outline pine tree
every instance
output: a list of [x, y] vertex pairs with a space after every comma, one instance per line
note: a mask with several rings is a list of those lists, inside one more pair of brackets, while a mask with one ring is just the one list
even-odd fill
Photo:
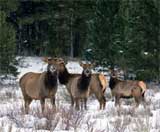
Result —
[[48, 3], [47, 1], [31, 0], [29, 1], [20, 1], [19, 6], [15, 13], [16, 15], [15, 19], [16, 18], [17, 19], [16, 24], [18, 25], [17, 28], [18, 43], [17, 50], [18, 54], [23, 55], [42, 55], [46, 54], [46, 50], [48, 41], [48, 37], [46, 31], [47, 33], [48, 27], [48, 23], [49, 23], [48, 19], [50, 15], [50, 14], [48, 11]]
[[[120, 15], [124, 20], [123, 30], [121, 36], [123, 36], [121, 40], [124, 52], [123, 55], [125, 58], [125, 67], [128, 68], [124, 70], [127, 70], [132, 69], [134, 73], [136, 73], [138, 78], [136, 79], [143, 79], [147, 80], [156, 79], [156, 75], [158, 67], [156, 56], [157, 56], [158, 40], [158, 12], [153, 2], [154, 1], [149, 0], [141, 1], [128, 1], [130, 0], [121, 3], [121, 5], [123, 10]], [[128, 7], [129, 8], [124, 8], [124, 7]]]
[[86, 44], [86, 37], [87, 31], [86, 33], [87, 27], [87, 20], [91, 18], [91, 14], [93, 13], [93, 8], [92, 8], [95, 3], [91, 0], [85, 1], [74, 1], [76, 0], [65, 1], [61, 0], [63, 1], [51, 1], [50, 4], [50, 11], [51, 17], [49, 20], [49, 30], [48, 34], [49, 38], [49, 42], [48, 47], [49, 53], [53, 53], [55, 55], [61, 55], [76, 57], [80, 57], [82, 54]]
[[158, 53], [159, 46], [158, 42], [159, 42], [158, 36], [159, 32], [159, 15], [157, 6], [153, 0], [143, 0], [139, 1], [125, 0], [118, 0], [114, 1], [107, 0], [97, 1], [97, 3], [95, 11], [95, 15], [93, 15], [93, 19], [89, 20], [89, 30], [88, 41], [93, 51], [95, 61], [98, 60], [99, 64], [105, 62], [110, 65], [113, 66], [117, 65], [122, 68], [125, 72], [127, 77], [127, 73], [131, 70], [137, 75], [138, 79], [152, 80], [157, 78], [158, 76], [159, 63], [159, 51]]
[[16, 37], [15, 30], [10, 24], [6, 22], [6, 17], [7, 17], [5, 12], [4, 11], [0, 11], [0, 74], [8, 74], [8, 73], [16, 75], [17, 74], [15, 66], [15, 61], [16, 63], [15, 59]]
[[113, 36], [115, 25], [115, 23], [114, 25], [116, 19], [119, 7], [119, 1], [117, 0], [113, 1], [107, 0], [100, 0], [102, 1], [97, 1], [97, 2], [95, 6], [95, 10], [94, 15], [93, 15], [91, 20], [88, 22], [89, 26], [88, 37], [89, 48], [92, 49], [94, 55], [93, 59], [98, 61], [99, 64], [103, 64], [104, 63], [108, 65], [113, 65], [115, 61], [115, 55], [117, 50], [116, 48], [118, 47], [113, 47]]

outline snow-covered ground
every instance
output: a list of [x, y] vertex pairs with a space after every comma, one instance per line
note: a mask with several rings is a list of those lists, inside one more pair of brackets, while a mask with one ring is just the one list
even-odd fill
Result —
[[[70, 107], [70, 99], [67, 92], [64, 85], [59, 85], [57, 94], [56, 99], [56, 103], [57, 107], [56, 111], [51, 108], [50, 99], [46, 101], [45, 113], [43, 115], [41, 112], [40, 101], [33, 101], [30, 106], [29, 114], [25, 114], [23, 107], [24, 103], [21, 91], [18, 85], [18, 81], [21, 76], [27, 72], [31, 71], [38, 72], [43, 72], [46, 68], [46, 64], [42, 62], [41, 58], [35, 57], [26, 57], [19, 59], [19, 64], [18, 68], [19, 74], [17, 79], [13, 78], [7, 79], [4, 78], [0, 80], [0, 132], [33, 132], [31, 131], [40, 132], [48, 132], [52, 131], [61, 132], [69, 131], [84, 132], [160, 132], [160, 88], [154, 84], [150, 84], [148, 89], [145, 95], [147, 103], [145, 109], [143, 105], [141, 105], [137, 108], [134, 107], [134, 100], [122, 100], [120, 108], [114, 106], [114, 102], [111, 101], [110, 94], [110, 90], [111, 89], [107, 88], [106, 95], [107, 101], [105, 110], [99, 110], [99, 103], [94, 97], [90, 97], [88, 101], [88, 110], [76, 111]], [[66, 65], [70, 72], [81, 73], [82, 69], [77, 62], [70, 62]]]

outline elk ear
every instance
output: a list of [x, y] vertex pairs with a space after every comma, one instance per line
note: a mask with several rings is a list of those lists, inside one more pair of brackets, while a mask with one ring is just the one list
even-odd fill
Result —
[[114, 69], [110, 71], [112, 72], [110, 73], [112, 77], [118, 77], [118, 75], [117, 71], [115, 71]]
[[94, 62], [92, 63], [90, 63], [89, 66], [90, 68], [94, 68], [96, 65], [96, 63]]
[[84, 67], [84, 64], [81, 62], [79, 62], [80, 66], [83, 67]]
[[88, 68], [92, 68], [94, 66], [90, 63], [88, 64], [86, 64]]
[[48, 63], [48, 57], [43, 57], [42, 60], [43, 62]]
[[113, 67], [109, 67], [109, 71], [111, 72], [115, 72], [114, 68]]
[[51, 64], [53, 60], [51, 57], [44, 57], [42, 60], [46, 63]]
[[59, 58], [56, 57], [52, 58], [52, 60], [56, 62], [58, 59]]
[[66, 64], [63, 58], [57, 58], [56, 62], [59, 64], [61, 64], [65, 65]]
[[92, 67], [94, 67], [96, 66], [96, 62], [94, 60], [92, 63], [91, 61]]
[[111, 66], [108, 70], [110, 75], [113, 76], [115, 73], [114, 68], [111, 68]]
[[60, 58], [66, 66], [67, 62], [68, 64], [68, 62], [67, 58]]

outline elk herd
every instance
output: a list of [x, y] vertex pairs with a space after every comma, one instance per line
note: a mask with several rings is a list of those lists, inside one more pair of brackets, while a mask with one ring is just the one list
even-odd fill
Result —
[[33, 99], [34, 100], [40, 100], [41, 105], [42, 109], [42, 113], [44, 111], [45, 103], [45, 99], [48, 98], [50, 99], [52, 104], [55, 109], [56, 107], [55, 102], [55, 98], [58, 86], [58, 83], [65, 85], [68, 92], [70, 96], [71, 102], [71, 106], [76, 108], [74, 109], [78, 110], [83, 109], [87, 109], [87, 101], [88, 97], [94, 94], [99, 103], [100, 107], [100, 109], [105, 109], [106, 100], [105, 96], [105, 92], [108, 84], [111, 90], [112, 97], [116, 98], [115, 99], [115, 105], [120, 105], [120, 98], [134, 98], [136, 103], [136, 106], [138, 106], [140, 102], [145, 102], [144, 95], [144, 94], [146, 90], [146, 85], [143, 81], [123, 80], [118, 79], [116, 72], [113, 70], [110, 71], [110, 79], [108, 82], [103, 74], [99, 73], [92, 73], [93, 64], [87, 63], [80, 63], [80, 65], [83, 69], [82, 73], [81, 74], [77, 74], [71, 73], [69, 72], [63, 59], [61, 58], [55, 58], [45, 57], [47, 58], [43, 58], [43, 61], [47, 63], [47, 71], [40, 73], [29, 72], [25, 74], [20, 78], [19, 83], [23, 95], [25, 106], [25, 111], [27, 114], [29, 110], [29, 106]]

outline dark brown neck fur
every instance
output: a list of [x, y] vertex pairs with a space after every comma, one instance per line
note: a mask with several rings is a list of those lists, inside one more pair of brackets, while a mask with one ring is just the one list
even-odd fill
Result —
[[91, 78], [91, 74], [88, 78], [84, 73], [84, 71], [81, 76], [78, 80], [78, 84], [77, 85], [80, 90], [84, 91], [88, 90], [89, 85]]
[[45, 73], [45, 78], [44, 82], [47, 89], [52, 89], [56, 87], [57, 87], [57, 72], [56, 72], [53, 74], [48, 70], [46, 74]]
[[120, 80], [119, 80], [116, 78], [111, 76], [110, 79], [109, 83], [109, 87], [112, 89], [114, 89], [114, 88], [116, 85]]
[[68, 83], [70, 76], [71, 75], [66, 68], [65, 66], [64, 71], [59, 72], [58, 79], [59, 77], [59, 81], [61, 84], [65, 84], [64, 85]]

